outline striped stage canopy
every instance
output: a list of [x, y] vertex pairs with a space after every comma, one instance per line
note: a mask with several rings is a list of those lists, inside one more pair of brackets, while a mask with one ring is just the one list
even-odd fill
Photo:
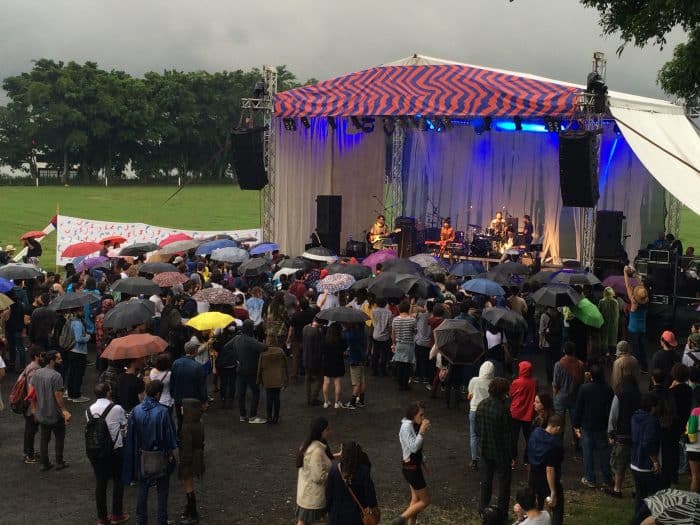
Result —
[[574, 113], [575, 97], [582, 87], [535, 76], [415, 56], [401, 61], [352, 73], [281, 93], [275, 97], [274, 111], [276, 117], [315, 117], [386, 116], [515, 117], [528, 118], [550, 116], [570, 116]]

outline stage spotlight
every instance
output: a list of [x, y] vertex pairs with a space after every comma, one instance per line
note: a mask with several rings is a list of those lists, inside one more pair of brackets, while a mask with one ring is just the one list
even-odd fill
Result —
[[594, 102], [594, 113], [605, 113], [607, 110], [607, 96], [608, 88], [600, 74], [594, 72], [588, 73], [586, 91], [595, 95], [593, 102]]
[[383, 121], [383, 127], [384, 131], [387, 136], [391, 136], [394, 133], [395, 129], [395, 123], [393, 119], [389, 118], [384, 118]]
[[522, 118], [518, 116], [517, 116], [512, 120], [514, 120], [515, 130], [518, 131], [522, 131]]
[[613, 129], [614, 133], [618, 136], [622, 134], [620, 129], [618, 125], [615, 123], [613, 127]]
[[361, 119], [362, 127], [362, 131], [365, 133], [370, 133], [374, 131], [375, 123], [375, 119], [371, 117], [364, 117]]
[[452, 129], [453, 125], [453, 124], [450, 118], [449, 117], [445, 117], [444, 119], [445, 129]]
[[362, 130], [363, 127], [361, 122], [359, 118], [355, 116], [353, 116], [352, 118], [351, 116], [351, 121], [354, 126], [357, 130]]
[[301, 117], [300, 120], [305, 129], [309, 129], [310, 127], [310, 123], [308, 118], [306, 117]]
[[290, 131], [296, 131], [297, 128], [296, 123], [294, 118], [283, 118], [283, 123], [285, 130]]
[[259, 81], [255, 83], [254, 92], [254, 97], [257, 98], [262, 98], [264, 94], [265, 90], [265, 86], [263, 81]]
[[326, 120], [327, 120], [328, 125], [331, 129], [336, 130], [337, 128], [337, 124], [334, 117], [332, 116], [328, 116]]
[[484, 123], [483, 125], [484, 131], [489, 131], [491, 130], [492, 118], [490, 117], [485, 117], [484, 119]]
[[546, 130], [549, 132], [557, 133], [561, 131], [561, 120], [553, 117], [545, 117], [544, 122]]

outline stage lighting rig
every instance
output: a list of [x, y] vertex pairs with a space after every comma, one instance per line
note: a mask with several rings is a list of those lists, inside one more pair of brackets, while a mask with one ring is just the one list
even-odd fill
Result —
[[374, 131], [375, 123], [375, 119], [371, 117], [363, 117], [361, 120], [361, 128], [364, 133], [370, 133]]
[[547, 131], [548, 132], [556, 133], [560, 132], [562, 128], [560, 119], [551, 117], [544, 117], [544, 124]]
[[328, 126], [332, 129], [335, 130], [337, 129], [337, 124], [334, 117], [333, 116], [329, 116], [326, 118]]
[[310, 122], [308, 118], [304, 116], [300, 118], [300, 120], [305, 129], [309, 129], [310, 127]]
[[359, 118], [355, 116], [351, 116], [351, 121], [354, 127], [358, 130], [362, 130], [363, 128], [362, 123], [361, 123]]
[[394, 120], [391, 118], [384, 118], [383, 121], [383, 127], [384, 131], [387, 136], [391, 136], [394, 132], [396, 126]]
[[522, 131], [522, 118], [518, 116], [515, 116], [513, 120], [514, 122], [516, 132], [517, 131]]
[[283, 123], [285, 130], [290, 131], [296, 131], [297, 128], [296, 123], [294, 118], [283, 118]]
[[605, 113], [607, 110], [607, 96], [608, 88], [602, 76], [597, 71], [593, 71], [588, 74], [586, 91], [594, 95], [593, 105], [594, 105], [594, 113]]
[[257, 81], [255, 85], [253, 93], [255, 98], [262, 98], [265, 92], [265, 85], [263, 81]]
[[485, 117], [483, 127], [484, 125], [484, 131], [489, 131], [491, 130], [492, 118], [490, 117]]

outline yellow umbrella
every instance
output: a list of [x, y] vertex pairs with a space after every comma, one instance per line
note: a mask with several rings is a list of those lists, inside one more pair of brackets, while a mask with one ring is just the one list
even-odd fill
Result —
[[1, 311], [7, 308], [13, 304], [14, 304], [14, 300], [13, 302], [7, 295], [0, 293], [0, 311]]
[[206, 312], [193, 317], [185, 324], [199, 331], [205, 331], [220, 328], [224, 328], [234, 322], [236, 320], [232, 316], [218, 312]]

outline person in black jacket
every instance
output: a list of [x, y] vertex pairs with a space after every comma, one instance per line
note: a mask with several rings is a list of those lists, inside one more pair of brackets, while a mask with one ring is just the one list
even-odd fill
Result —
[[[335, 464], [329, 472], [326, 487], [326, 502], [329, 514], [329, 525], [363, 525], [361, 507], [377, 508], [377, 498], [374, 484], [371, 475], [371, 465], [368, 457], [356, 442], [351, 441], [342, 444], [340, 463]], [[359, 501], [359, 506], [355, 499], [355, 498]], [[355, 497], [351, 494], [351, 489]]]
[[[257, 412], [260, 396], [260, 391], [257, 382], [259, 355], [266, 350], [266, 346], [254, 337], [254, 322], [248, 319], [243, 322], [241, 333], [232, 339], [225, 347], [230, 346], [233, 351], [233, 357], [238, 363], [236, 386], [239, 398], [240, 421], [260, 424], [268, 422], [263, 418], [257, 417]], [[251, 390], [252, 396], [250, 411], [246, 413], [246, 393], [249, 388]]]

